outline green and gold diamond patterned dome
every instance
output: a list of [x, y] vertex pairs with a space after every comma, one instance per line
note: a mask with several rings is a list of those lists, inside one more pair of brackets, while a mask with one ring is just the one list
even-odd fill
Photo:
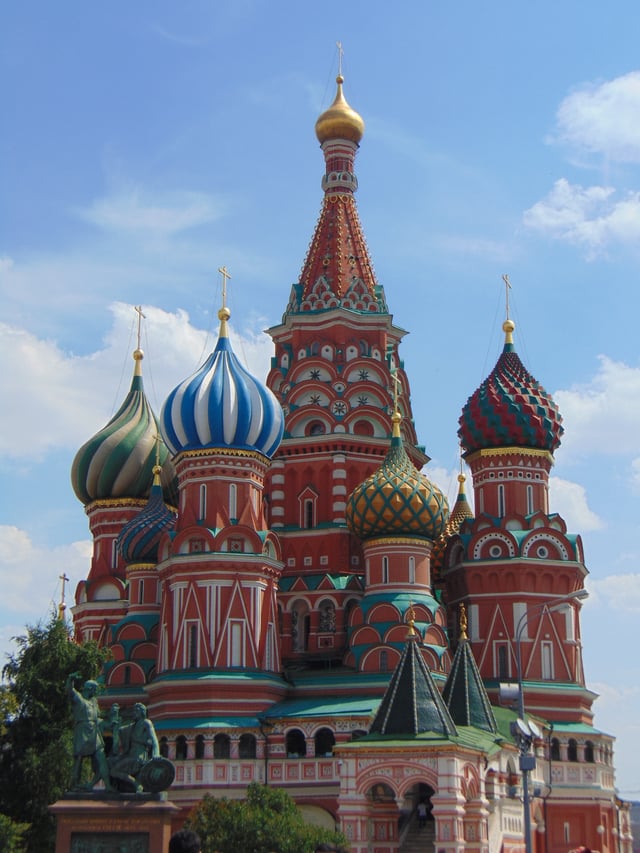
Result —
[[397, 411], [393, 417], [393, 429], [391, 445], [382, 465], [352, 492], [347, 502], [346, 513], [347, 525], [353, 534], [362, 539], [387, 536], [415, 536], [433, 540], [437, 539], [445, 529], [449, 516], [448, 502], [444, 494], [415, 468], [404, 449], [399, 427], [401, 416]]

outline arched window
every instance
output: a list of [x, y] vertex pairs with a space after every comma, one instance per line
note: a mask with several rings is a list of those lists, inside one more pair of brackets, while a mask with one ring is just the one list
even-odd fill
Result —
[[379, 660], [380, 670], [382, 672], [387, 672], [389, 669], [388, 654], [387, 650], [380, 650]]
[[578, 762], [577, 746], [577, 742], [575, 739], [571, 738], [568, 743], [568, 760], [574, 762]]
[[309, 436], [315, 436], [325, 434], [326, 430], [325, 426], [322, 422], [316, 421], [312, 422], [309, 428]]
[[585, 762], [593, 763], [595, 761], [594, 752], [594, 744], [590, 741], [586, 741], [584, 751], [584, 758]]
[[560, 744], [559, 739], [555, 737], [551, 739], [550, 756], [551, 760], [559, 761], [561, 757], [560, 754]]
[[286, 736], [286, 752], [288, 758], [298, 758], [306, 756], [306, 740], [304, 734], [298, 729], [291, 729]]
[[168, 758], [169, 751], [168, 740], [166, 736], [160, 737], [159, 745], [160, 755], [163, 757]]
[[322, 728], [317, 731], [314, 738], [315, 746], [315, 757], [331, 756], [332, 754], [335, 743], [335, 738], [333, 732], [328, 728]]
[[175, 752], [176, 760], [186, 760], [188, 756], [187, 740], [184, 735], [181, 735], [176, 738], [175, 747]]
[[311, 499], [307, 499], [304, 503], [304, 529], [310, 529], [313, 527], [314, 513], [314, 503]]
[[205, 741], [204, 736], [200, 734], [196, 736], [195, 743], [195, 759], [203, 759], [205, 752]]
[[214, 739], [214, 759], [226, 759], [230, 758], [230, 739], [228, 735], [224, 734], [217, 734]]
[[256, 758], [256, 739], [254, 735], [246, 733], [239, 738], [239, 759], [252, 759]]

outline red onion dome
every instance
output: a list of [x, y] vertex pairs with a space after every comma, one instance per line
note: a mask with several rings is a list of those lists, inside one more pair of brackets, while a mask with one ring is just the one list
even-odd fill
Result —
[[506, 335], [504, 348], [492, 372], [468, 400], [463, 409], [459, 422], [458, 435], [467, 454], [482, 449], [498, 447], [527, 447], [553, 452], [559, 445], [563, 431], [561, 415], [556, 404], [540, 383], [526, 370], [514, 348], [512, 335], [515, 325], [510, 319], [502, 325]]

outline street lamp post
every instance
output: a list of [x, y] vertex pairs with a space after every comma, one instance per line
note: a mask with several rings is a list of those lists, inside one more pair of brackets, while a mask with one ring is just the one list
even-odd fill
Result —
[[515, 734], [520, 752], [520, 768], [522, 775], [525, 849], [526, 853], [532, 853], [530, 801], [529, 790], [529, 774], [535, 767], [535, 756], [529, 751], [535, 736], [530, 730], [525, 720], [525, 712], [521, 647], [522, 634], [530, 618], [547, 608], [549, 612], [553, 612], [569, 602], [586, 598], [588, 594], [586, 590], [581, 589], [560, 598], [554, 599], [553, 603], [545, 602], [538, 605], [530, 611], [524, 613], [517, 622], [515, 630], [517, 677], [518, 681], [518, 716], [523, 726], [516, 726]]

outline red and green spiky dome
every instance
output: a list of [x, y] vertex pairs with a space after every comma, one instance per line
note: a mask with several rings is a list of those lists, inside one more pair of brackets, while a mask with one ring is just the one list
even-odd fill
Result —
[[503, 325], [506, 336], [505, 346], [492, 372], [468, 400], [463, 409], [459, 422], [458, 435], [467, 454], [481, 449], [516, 446], [546, 450], [552, 453], [559, 445], [563, 431], [561, 415], [553, 399], [526, 369], [515, 351], [512, 340], [512, 333], [516, 325], [508, 319]]
[[347, 502], [346, 513], [347, 527], [357, 536], [362, 539], [384, 536], [416, 536], [434, 540], [443, 532], [449, 517], [448, 502], [443, 493], [415, 468], [404, 449], [399, 430], [400, 414], [393, 415], [394, 429], [390, 447], [383, 464], [351, 493]]

